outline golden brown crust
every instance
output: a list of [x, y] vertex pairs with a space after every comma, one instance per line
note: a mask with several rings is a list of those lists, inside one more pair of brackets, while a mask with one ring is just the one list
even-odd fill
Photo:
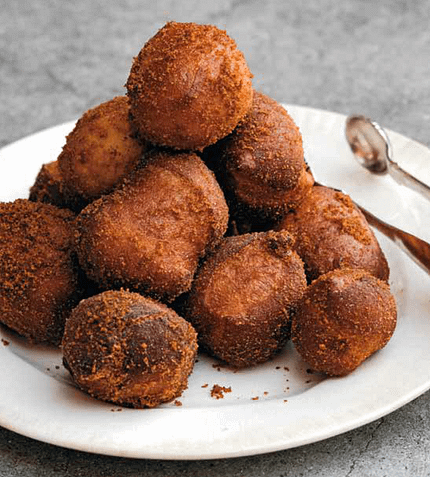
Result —
[[230, 201], [235, 209], [246, 211], [246, 215], [252, 219], [263, 220], [279, 220], [285, 213], [298, 207], [311, 190], [314, 183], [314, 178], [310, 170], [307, 166], [303, 165], [296, 187], [289, 190], [285, 190], [275, 189], [268, 185], [240, 173], [235, 173], [228, 179], [229, 185], [229, 189], [234, 193], [234, 198]]
[[336, 376], [346, 375], [358, 367], [364, 360], [387, 344], [395, 330], [397, 317], [396, 303], [387, 283], [378, 279], [364, 270], [339, 269], [321, 276], [310, 285], [303, 296], [292, 319], [292, 340], [298, 352], [313, 370]]
[[353, 203], [349, 196], [339, 191], [323, 186], [315, 186], [296, 210], [287, 214], [277, 227], [290, 231], [296, 238], [295, 249], [304, 261], [308, 278], [312, 280], [329, 271], [339, 268], [364, 268], [381, 280], [388, 280], [389, 274], [389, 269], [387, 261], [374, 234], [363, 215]]
[[63, 179], [59, 166], [58, 160], [45, 164], [41, 167], [34, 183], [30, 188], [29, 199], [34, 202], [41, 202], [50, 204], [60, 208], [66, 208], [76, 213], [86, 206], [89, 201], [73, 192], [67, 191]]
[[34, 341], [60, 344], [65, 318], [79, 298], [78, 277], [75, 260], [71, 252], [74, 231], [73, 226], [74, 215], [66, 209], [60, 209], [48, 204], [36, 203], [23, 199], [18, 199], [13, 203], [0, 203], [0, 321], [20, 334]]
[[239, 170], [243, 174], [261, 181], [275, 189], [290, 189], [296, 186], [303, 167], [304, 156], [301, 132], [287, 111], [277, 102], [263, 93], [255, 91], [253, 98], [252, 108], [230, 137], [225, 148], [225, 153], [227, 160], [227, 169], [231, 171]]
[[71, 314], [67, 321], [62, 345], [65, 366], [70, 372], [73, 379], [81, 389], [96, 398], [122, 405], [138, 408], [153, 407], [176, 398], [186, 389], [189, 375], [193, 368], [197, 351], [197, 338], [196, 333], [190, 324], [166, 306], [153, 300], [135, 293], [123, 291], [106, 291], [106, 292], [81, 301]]
[[64, 207], [65, 200], [63, 193], [63, 180], [58, 165], [58, 161], [53, 161], [46, 164], [42, 165], [34, 183], [30, 189], [29, 200], [47, 203], [60, 207]]
[[214, 355], [232, 365], [238, 367], [254, 365], [268, 360], [284, 345], [289, 336], [289, 317], [290, 309], [301, 296], [306, 286], [303, 264], [297, 254], [291, 250], [292, 238], [288, 233], [270, 231], [226, 238], [212, 255], [204, 263], [195, 280], [187, 302], [185, 315], [197, 329], [200, 343]]
[[126, 85], [134, 123], [141, 136], [155, 144], [168, 146], [178, 149], [200, 150], [229, 134], [250, 109], [252, 98], [252, 77], [242, 53], [238, 50], [235, 42], [223, 31], [211, 25], [169, 22], [146, 43], [134, 60]]
[[228, 209], [223, 195], [212, 173], [195, 154], [158, 152], [150, 156], [146, 165], [137, 171], [123, 187], [87, 206], [78, 217], [77, 249], [80, 263], [90, 278], [107, 288], [127, 287], [152, 294], [158, 298], [169, 301], [189, 289], [199, 260], [220, 241], [226, 230], [228, 219]]
[[227, 187], [231, 189], [238, 202], [242, 203], [254, 209], [264, 210], [268, 213], [275, 213], [284, 212], [298, 205], [313, 184], [313, 177], [304, 160], [303, 146], [301, 133], [291, 117], [285, 109], [275, 101], [262, 93], [254, 92], [252, 109], [231, 135], [223, 141], [221, 148], [225, 163]]
[[126, 96], [118, 96], [85, 112], [67, 138], [63, 149], [58, 158], [59, 167], [62, 175], [66, 193], [72, 197], [77, 196], [88, 203], [109, 192], [128, 175], [139, 163], [142, 155], [146, 148], [134, 135], [129, 119], [129, 104]]

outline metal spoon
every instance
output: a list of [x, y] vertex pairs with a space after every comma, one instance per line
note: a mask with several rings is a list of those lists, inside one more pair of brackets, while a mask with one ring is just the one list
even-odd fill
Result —
[[356, 203], [355, 203], [366, 218], [369, 224], [374, 227], [394, 242], [405, 252], [425, 271], [430, 274], [430, 244], [423, 240], [413, 235], [395, 227], [383, 221]]
[[359, 163], [373, 173], [382, 174], [389, 173], [393, 178], [397, 182], [410, 188], [423, 195], [426, 199], [430, 200], [430, 187], [401, 168], [397, 163], [392, 160], [392, 148], [388, 137], [384, 130], [374, 121], [361, 115], [354, 115], [347, 118], [345, 130], [346, 138], [353, 152]]

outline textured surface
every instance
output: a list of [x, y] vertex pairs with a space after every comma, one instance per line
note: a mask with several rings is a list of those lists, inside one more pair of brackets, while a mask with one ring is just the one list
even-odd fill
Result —
[[[245, 54], [254, 76], [254, 86], [280, 101], [326, 109], [347, 114], [357, 112], [371, 116], [385, 126], [430, 146], [429, 128], [430, 112], [429, 76], [430, 40], [430, 1], [374, 0], [322, 0], [260, 1], [220, 0], [216, 2], [150, 0], [119, 0], [115, 2], [84, 0], [57, 2], [53, 0], [34, 0], [30, 2], [0, 0], [0, 147], [41, 129], [78, 117], [83, 111], [117, 94], [123, 94], [132, 58], [151, 35], [168, 20], [212, 23], [227, 30]], [[259, 477], [314, 476], [430, 476], [430, 393], [426, 393], [411, 403], [387, 416], [359, 429], [312, 445], [266, 455], [224, 460], [191, 462], [142, 461], [91, 455], [59, 448], [31, 440], [0, 428], [0, 476], [155, 476]]]

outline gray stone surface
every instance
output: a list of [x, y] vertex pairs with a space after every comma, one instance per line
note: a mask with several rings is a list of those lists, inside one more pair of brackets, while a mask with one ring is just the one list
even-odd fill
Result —
[[[344, 113], [360, 112], [371, 116], [385, 126], [430, 146], [430, 0], [275, 0], [269, 1], [224, 0], [205, 2], [194, 0], [120, 0], [109, 2], [86, 0], [63, 2], [52, 0], [0, 0], [0, 147], [42, 129], [77, 117], [90, 107], [123, 92], [132, 58], [151, 35], [168, 20], [212, 23], [227, 30], [245, 54], [254, 75], [255, 86], [280, 101], [316, 107]], [[174, 476], [237, 477], [336, 476], [430, 476], [430, 393], [425, 393], [413, 402], [377, 421], [339, 436], [306, 446], [270, 454], [225, 460], [181, 462], [134, 460], [87, 454], [44, 444], [0, 428], [0, 476]]]

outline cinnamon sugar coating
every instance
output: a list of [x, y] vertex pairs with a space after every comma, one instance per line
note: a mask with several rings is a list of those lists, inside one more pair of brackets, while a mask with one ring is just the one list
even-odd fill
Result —
[[96, 398], [121, 405], [138, 408], [153, 407], [179, 397], [188, 385], [188, 377], [193, 368], [197, 350], [196, 333], [190, 324], [166, 306], [151, 299], [138, 294], [125, 291], [107, 291], [80, 302], [67, 321], [62, 344], [64, 363], [76, 384], [84, 391]]
[[64, 193], [76, 202], [87, 204], [103, 195], [112, 191], [114, 187], [130, 174], [139, 163], [147, 145], [136, 138], [129, 120], [129, 103], [126, 96], [118, 96], [86, 111], [77, 122], [74, 128], [68, 135], [64, 146], [58, 158], [58, 163], [63, 181]]
[[378, 279], [364, 270], [338, 269], [321, 276], [309, 285], [298, 305], [292, 320], [292, 340], [298, 352], [313, 370], [336, 376], [342, 376], [351, 372], [370, 356], [387, 344], [395, 330], [397, 319], [396, 303], [387, 283]]
[[159, 151], [150, 156], [146, 165], [138, 170], [122, 187], [87, 206], [77, 218], [77, 250], [80, 264], [90, 278], [106, 289], [125, 287], [150, 294], [165, 301], [170, 301], [190, 288], [199, 260], [220, 241], [227, 228], [228, 210], [223, 194], [212, 173], [195, 154], [163, 152]]
[[43, 164], [36, 177], [34, 184], [30, 187], [29, 200], [36, 202], [42, 202], [51, 204], [61, 208], [68, 207], [63, 188], [63, 181], [60, 169], [59, 171], [58, 161], [52, 161], [46, 164]]
[[303, 263], [291, 247], [293, 239], [289, 233], [268, 231], [226, 238], [212, 255], [204, 263], [193, 284], [185, 309], [184, 315], [195, 327], [199, 336], [199, 341], [210, 353], [236, 367], [243, 367], [265, 362], [280, 350], [289, 337], [290, 310], [303, 293], [306, 285]]
[[297, 206], [313, 185], [314, 179], [304, 160], [302, 137], [299, 129], [287, 111], [276, 101], [262, 93], [255, 91], [251, 110], [231, 135], [224, 140], [217, 153], [222, 155], [225, 166], [225, 180], [228, 188], [238, 202], [258, 211], [263, 211], [268, 215], [274, 215], [285, 212]]
[[339, 191], [323, 186], [314, 186], [297, 209], [289, 213], [282, 219], [276, 228], [290, 231], [296, 237], [295, 249], [304, 261], [308, 278], [312, 280], [329, 271], [339, 268], [364, 268], [381, 280], [388, 280], [389, 274], [389, 267], [384, 254], [374, 234], [363, 215], [354, 204], [349, 196]]
[[18, 199], [14, 202], [0, 203], [0, 321], [15, 331], [33, 341], [57, 345], [61, 340], [66, 317], [79, 298], [81, 293], [78, 277], [77, 263], [72, 250], [74, 228], [73, 224], [74, 214], [65, 209], [60, 209], [49, 204], [32, 202], [25, 199]]
[[252, 99], [252, 77], [243, 55], [238, 49], [236, 44], [225, 32], [212, 25], [202, 25], [194, 23], [179, 23], [171, 21], [159, 30], [144, 46], [134, 59], [126, 85], [134, 124], [140, 136], [155, 144], [168, 146], [178, 149], [200, 150], [222, 138], [232, 131], [249, 110]]

